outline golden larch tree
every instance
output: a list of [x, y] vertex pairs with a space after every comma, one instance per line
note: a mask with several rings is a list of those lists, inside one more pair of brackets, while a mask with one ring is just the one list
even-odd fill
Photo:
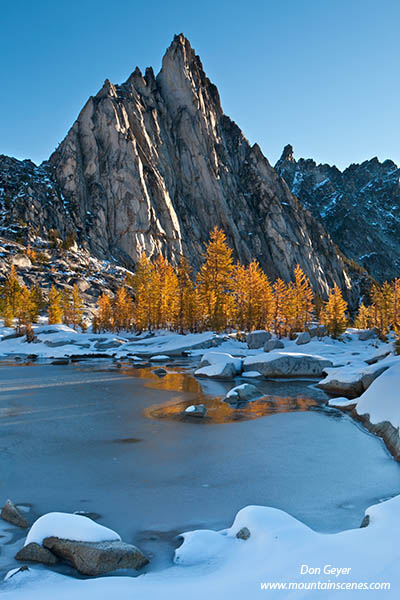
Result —
[[198, 295], [201, 309], [206, 326], [214, 330], [220, 331], [226, 329], [231, 322], [234, 311], [234, 298], [232, 293], [233, 283], [233, 266], [232, 251], [227, 245], [225, 232], [215, 227], [210, 236], [210, 240], [206, 247], [204, 255], [204, 262], [197, 276]]
[[336, 338], [346, 330], [347, 322], [346, 313], [348, 304], [343, 298], [342, 293], [336, 283], [335, 283], [333, 288], [331, 289], [328, 300], [321, 311], [320, 318], [322, 324], [326, 327], [328, 334], [335, 338]]

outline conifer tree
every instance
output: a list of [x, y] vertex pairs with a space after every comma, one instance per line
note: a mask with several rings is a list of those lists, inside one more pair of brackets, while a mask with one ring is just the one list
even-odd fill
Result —
[[177, 277], [170, 263], [161, 255], [154, 261], [150, 279], [150, 292], [152, 312], [152, 320], [155, 328], [167, 328], [171, 326], [175, 320], [177, 309], [178, 284]]
[[62, 322], [63, 310], [61, 304], [61, 292], [54, 287], [54, 284], [49, 291], [48, 316], [48, 324], [57, 324]]
[[258, 261], [254, 260], [246, 267], [240, 264], [236, 265], [234, 273], [234, 283], [233, 287], [236, 306], [236, 322], [239, 329], [244, 329], [250, 331], [256, 329], [270, 329], [274, 316], [274, 299], [271, 285], [268, 279], [260, 267]]
[[62, 321], [67, 326], [71, 325], [72, 321], [72, 303], [71, 290], [67, 288], [62, 289], [61, 298]]
[[16, 330], [18, 335], [22, 335], [24, 327], [31, 323], [31, 314], [32, 310], [30, 290], [25, 286], [21, 286], [17, 293], [16, 297], [15, 308], [15, 316], [17, 320], [17, 325]]
[[299, 265], [297, 265], [294, 272], [295, 277], [294, 288], [294, 321], [295, 319], [294, 328], [298, 331], [305, 331], [311, 319], [313, 311], [313, 291], [310, 282]]
[[147, 329], [151, 330], [153, 325], [152, 318], [152, 314], [153, 310], [152, 306], [151, 287], [151, 283], [153, 271], [153, 266], [144, 252], [142, 253], [135, 272], [132, 278], [132, 282], [135, 295], [134, 314], [135, 326], [140, 331]]
[[274, 283], [273, 287], [275, 304], [274, 315], [273, 324], [274, 322], [274, 331], [277, 336], [281, 337], [286, 334], [286, 330], [287, 316], [286, 316], [288, 300], [288, 288], [281, 278], [278, 278]]
[[128, 294], [125, 286], [122, 286], [117, 289], [114, 300], [112, 309], [113, 311], [113, 323], [114, 329], [118, 332], [124, 330], [128, 330], [131, 328], [133, 313], [132, 301]]
[[196, 327], [197, 315], [197, 308], [196, 295], [192, 279], [191, 277], [192, 271], [185, 257], [182, 255], [176, 272], [177, 278], [177, 306], [175, 320], [175, 325], [180, 333], [184, 333], [187, 330], [194, 331]]
[[204, 255], [204, 262], [200, 269], [197, 278], [198, 293], [201, 310], [204, 315], [204, 319], [207, 326], [215, 330], [220, 331], [226, 328], [230, 323], [232, 319], [234, 311], [234, 300], [232, 292], [233, 282], [233, 267], [232, 250], [227, 246], [225, 233], [221, 230], [215, 227], [210, 236], [210, 240], [206, 248]]
[[83, 307], [83, 303], [79, 288], [76, 282], [73, 286], [70, 298], [71, 298], [70, 309], [70, 317], [72, 326], [76, 330], [79, 325], [80, 325], [82, 321]]
[[394, 312], [393, 310], [394, 306], [394, 294], [392, 286], [386, 281], [382, 285], [374, 284], [371, 289], [371, 297], [373, 302], [374, 318], [374, 324], [379, 330], [381, 335], [384, 336], [388, 333], [390, 326], [393, 322]]
[[21, 286], [18, 281], [17, 274], [13, 264], [2, 288], [2, 295], [3, 313], [4, 325], [7, 327], [12, 327], [14, 318], [16, 314], [18, 304], [21, 290]]
[[326, 326], [328, 334], [335, 338], [336, 338], [346, 330], [347, 322], [346, 316], [347, 302], [343, 299], [341, 291], [335, 282], [330, 292], [329, 297], [327, 302], [321, 311], [321, 323]]
[[103, 292], [99, 298], [97, 304], [97, 313], [94, 318], [92, 326], [95, 332], [102, 332], [111, 331], [113, 327], [113, 314], [111, 300], [109, 296], [104, 292]]
[[371, 308], [364, 305], [362, 302], [360, 305], [355, 319], [354, 326], [359, 329], [367, 329], [371, 327], [373, 320], [373, 316], [371, 313]]

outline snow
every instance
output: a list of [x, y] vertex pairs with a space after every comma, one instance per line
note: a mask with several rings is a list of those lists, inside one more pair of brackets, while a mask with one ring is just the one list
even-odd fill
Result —
[[[71, 600], [107, 600], [111, 597], [121, 600], [162, 598], [166, 600], [198, 600], [209, 599], [254, 600], [267, 597], [260, 585], [264, 582], [296, 582], [302, 586], [298, 591], [274, 591], [274, 597], [286, 599], [307, 599], [311, 597], [304, 583], [320, 582], [326, 586], [315, 595], [326, 600], [337, 600], [339, 591], [327, 588], [333, 581], [338, 584], [388, 582], [392, 589], [381, 591], [368, 590], [368, 598], [398, 598], [400, 549], [395, 541], [400, 525], [400, 495], [367, 509], [370, 519], [369, 526], [333, 534], [322, 534], [314, 531], [283, 511], [271, 507], [247, 506], [238, 512], [231, 527], [222, 531], [196, 530], [183, 534], [183, 544], [176, 550], [174, 565], [163, 571], [148, 573], [138, 577], [111, 577], [82, 580], [35, 568], [16, 574], [3, 583], [2, 597], [6, 600]], [[301, 565], [322, 569], [320, 575], [301, 574]], [[243, 526], [249, 528], [250, 536], [247, 540], [237, 539], [236, 535]], [[350, 592], [346, 597], [357, 597]]]
[[195, 412], [196, 411], [196, 407], [193, 405], [191, 405], [189, 406], [185, 409], [186, 414], [187, 413]]
[[169, 356], [167, 355], [157, 355], [150, 357], [150, 359], [149, 360], [153, 362], [161, 362], [169, 359]]
[[245, 371], [247, 372], [243, 372], [242, 377], [249, 378], [257, 378], [262, 377], [262, 374], [258, 371]]
[[46, 537], [56, 537], [76, 541], [96, 542], [107, 541], [121, 541], [120, 537], [116, 532], [97, 523], [87, 517], [75, 514], [56, 512], [52, 512], [44, 515], [37, 519], [33, 524], [25, 540], [25, 546], [33, 542], [41, 544]]
[[347, 398], [343, 397], [339, 397], [337, 398], [333, 398], [328, 401], [328, 405], [334, 407], [342, 408], [347, 407], [355, 406], [356, 402], [356, 400], [350, 400]]
[[356, 410], [359, 415], [369, 414], [369, 420], [374, 424], [388, 421], [396, 428], [400, 428], [400, 396], [399, 392], [400, 372], [400, 358], [397, 358], [392, 361], [392, 366], [376, 379], [366, 391], [362, 394], [357, 403]]
[[195, 371], [195, 375], [200, 376], [214, 377], [234, 375], [240, 373], [242, 369], [242, 359], [240, 358], [234, 357], [230, 354], [222, 352], [208, 352], [202, 356], [200, 367]]

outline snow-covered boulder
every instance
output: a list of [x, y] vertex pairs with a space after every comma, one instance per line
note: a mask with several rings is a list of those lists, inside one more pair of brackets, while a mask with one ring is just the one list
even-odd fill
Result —
[[97, 576], [120, 569], [126, 569], [133, 568], [137, 570], [141, 568], [149, 562], [141, 551], [136, 546], [119, 541], [91, 542], [79, 542], [62, 539], [55, 537], [44, 538], [43, 546], [49, 550], [57, 556], [73, 564], [78, 571], [83, 574], [93, 576]]
[[271, 340], [271, 333], [267, 331], [263, 330], [257, 330], [247, 334], [246, 339], [247, 344], [249, 349], [258, 349], [263, 347], [266, 341]]
[[299, 345], [303, 345], [309, 343], [311, 339], [311, 336], [309, 332], [304, 332], [300, 333], [296, 340], [296, 344]]
[[356, 398], [362, 394], [372, 383], [380, 375], [390, 366], [390, 362], [382, 362], [368, 366], [363, 362], [359, 362], [354, 365], [347, 365], [343, 367], [328, 369], [326, 378], [321, 381], [316, 385], [322, 389], [330, 393], [349, 398]]
[[195, 376], [211, 377], [215, 378], [230, 379], [241, 372], [242, 368], [242, 359], [234, 357], [228, 353], [218, 352], [209, 352], [204, 354], [199, 365], [199, 367], [195, 372]]
[[69, 540], [90, 542], [117, 541], [121, 540], [120, 536], [112, 530], [103, 526], [84, 516], [73, 514], [57, 512], [52, 512], [44, 515], [37, 519], [33, 524], [25, 540], [25, 546], [32, 542], [42, 544], [44, 539], [50, 537], [64, 538]]
[[265, 343], [263, 348], [265, 352], [269, 352], [273, 350], [282, 349], [284, 348], [284, 344], [281, 340], [277, 339], [272, 339], [265, 342]]
[[228, 392], [224, 398], [225, 401], [230, 402], [245, 402], [249, 401], [253, 399], [257, 396], [259, 396], [259, 393], [257, 389], [254, 385], [248, 383], [244, 383], [240, 385], [233, 388]]
[[257, 371], [266, 377], [275, 378], [319, 377], [323, 376], [325, 368], [332, 367], [333, 363], [329, 360], [320, 356], [297, 353], [275, 351], [270, 353], [264, 353], [245, 358], [243, 362], [243, 371]]

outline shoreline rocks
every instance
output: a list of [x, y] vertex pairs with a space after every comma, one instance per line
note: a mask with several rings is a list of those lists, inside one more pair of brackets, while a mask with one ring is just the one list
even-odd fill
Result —
[[81, 573], [85, 575], [98, 576], [119, 569], [128, 569], [132, 568], [138, 570], [150, 562], [145, 556], [136, 546], [120, 541], [90, 542], [78, 542], [55, 537], [48, 537], [43, 540], [43, 545], [45, 549], [49, 550], [60, 558], [69, 562]]
[[28, 521], [22, 511], [9, 499], [8, 499], [2, 509], [0, 515], [2, 519], [24, 529], [28, 528], [30, 525]]
[[243, 362], [243, 371], [258, 371], [264, 376], [270, 378], [281, 378], [320, 377], [323, 375], [326, 368], [332, 367], [333, 363], [329, 360], [319, 356], [296, 353], [274, 351], [270, 353], [265, 353], [245, 358]]

